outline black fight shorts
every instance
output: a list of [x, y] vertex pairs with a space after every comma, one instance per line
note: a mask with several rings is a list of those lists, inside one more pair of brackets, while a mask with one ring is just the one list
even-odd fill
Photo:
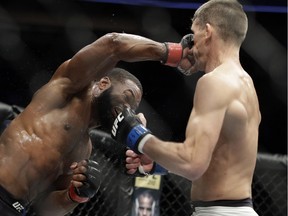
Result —
[[192, 208], [199, 207], [204, 207], [217, 206], [221, 206], [236, 207], [247, 206], [253, 208], [252, 198], [247, 198], [246, 199], [238, 200], [225, 200], [207, 201], [192, 201]]
[[26, 214], [26, 210], [24, 206], [25, 206], [23, 201], [14, 199], [9, 192], [7, 192], [4, 188], [0, 186], [0, 215], [3, 216], [25, 216]]

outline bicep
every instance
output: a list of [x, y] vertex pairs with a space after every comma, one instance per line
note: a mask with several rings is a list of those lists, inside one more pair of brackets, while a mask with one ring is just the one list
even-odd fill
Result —
[[67, 75], [76, 85], [80, 84], [84, 85], [89, 83], [93, 80], [97, 80], [104, 76], [105, 74], [115, 66], [118, 61], [113, 54], [113, 49], [110, 48], [108, 40], [105, 38], [101, 38], [93, 43], [88, 45], [82, 49], [72, 57], [67, 66]]
[[187, 133], [195, 131], [199, 131], [199, 134], [206, 134], [210, 137], [213, 138], [214, 142], [218, 139], [221, 130], [225, 115], [226, 110], [231, 100], [231, 94], [228, 92], [232, 92], [228, 89], [225, 89], [225, 85], [221, 81], [221, 80], [214, 77], [209, 76], [200, 79], [197, 84], [195, 93], [194, 98], [194, 104], [192, 112], [188, 124]]
[[193, 147], [197, 153], [197, 155], [207, 159], [208, 162], [218, 141], [221, 131], [225, 115], [226, 109], [228, 105], [227, 95], [223, 94], [223, 93], [218, 86], [208, 80], [208, 83], [205, 79], [204, 81], [198, 83], [196, 90], [194, 98], [194, 105], [187, 125], [186, 132], [186, 141], [188, 145], [192, 145], [193, 142]]
[[203, 175], [203, 174], [208, 168], [216, 145], [219, 138], [220, 133], [221, 129], [223, 110], [214, 110], [210, 112], [206, 113], [199, 113], [193, 108], [186, 130], [186, 138], [184, 142], [185, 152], [189, 152], [190, 164], [193, 164], [196, 170], [191, 179], [196, 179]]
[[197, 110], [193, 109], [186, 129], [186, 138], [193, 137], [196, 141], [197, 142], [195, 143], [200, 142], [200, 146], [203, 142], [211, 144], [212, 149], [217, 142], [221, 131], [225, 111], [224, 109], [212, 110], [210, 112], [204, 113], [198, 113]]
[[57, 69], [53, 75], [52, 80], [60, 78], [66, 78], [70, 81], [71, 91], [73, 92], [77, 92], [90, 85], [91, 81], [100, 79], [102, 77], [117, 64], [117, 59], [113, 55], [113, 50], [108, 47], [108, 42], [106, 37], [102, 37], [93, 43], [86, 46], [79, 51], [70, 59], [61, 64]]

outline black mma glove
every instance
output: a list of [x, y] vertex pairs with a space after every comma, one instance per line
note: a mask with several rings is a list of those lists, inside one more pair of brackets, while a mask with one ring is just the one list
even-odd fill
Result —
[[99, 165], [96, 161], [91, 160], [87, 160], [87, 166], [86, 164], [87, 171], [84, 173], [82, 173], [86, 176], [86, 180], [83, 182], [83, 186], [77, 188], [72, 185], [70, 186], [69, 191], [69, 196], [72, 201], [79, 203], [83, 203], [89, 201], [97, 192], [100, 187], [101, 181], [101, 173]]
[[162, 63], [169, 66], [173, 67], [177, 67], [179, 64], [182, 58], [184, 49], [187, 48], [191, 49], [194, 43], [193, 42], [193, 34], [187, 34], [181, 39], [180, 43], [176, 43], [166, 42], [164, 43], [166, 47], [166, 58]]
[[111, 134], [112, 138], [116, 140], [118, 142], [123, 144], [127, 146], [137, 154], [141, 154], [142, 153], [142, 149], [144, 145], [148, 138], [152, 136], [150, 130], [143, 126], [143, 125], [140, 120], [132, 109], [126, 107], [123, 110], [116, 118], [112, 127]]

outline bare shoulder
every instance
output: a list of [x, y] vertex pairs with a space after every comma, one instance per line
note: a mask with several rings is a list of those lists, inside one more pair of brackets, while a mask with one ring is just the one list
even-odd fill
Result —
[[233, 76], [227, 74], [221, 70], [218, 69], [213, 71], [202, 76], [198, 81], [196, 90], [204, 94], [208, 94], [220, 97], [222, 96], [229, 97], [233, 96], [239, 89], [237, 83], [237, 82]]

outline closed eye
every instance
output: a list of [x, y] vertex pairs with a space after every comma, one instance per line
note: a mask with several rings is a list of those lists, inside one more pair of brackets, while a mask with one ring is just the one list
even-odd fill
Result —
[[124, 97], [126, 102], [130, 105], [132, 109], [136, 109], [138, 105], [136, 99], [136, 98], [132, 90], [128, 89], [129, 90], [125, 90], [124, 93]]

